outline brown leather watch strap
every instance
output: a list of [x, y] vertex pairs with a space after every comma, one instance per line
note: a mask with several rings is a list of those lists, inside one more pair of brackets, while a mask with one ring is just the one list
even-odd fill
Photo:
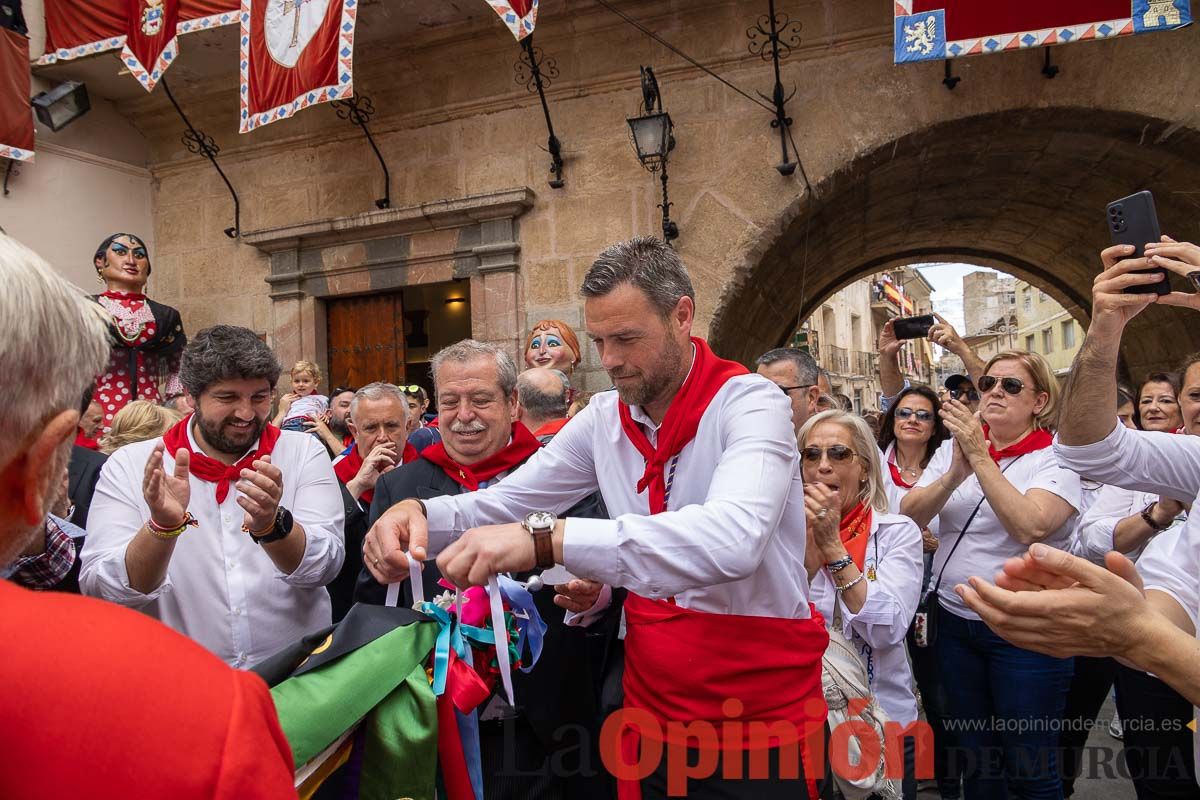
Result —
[[555, 566], [552, 537], [553, 533], [552, 529], [540, 529], [531, 533], [535, 549], [536, 566], [540, 569], [549, 569]]

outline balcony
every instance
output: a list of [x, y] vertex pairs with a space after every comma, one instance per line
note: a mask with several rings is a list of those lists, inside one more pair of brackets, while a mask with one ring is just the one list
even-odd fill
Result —
[[876, 363], [876, 354], [874, 353], [859, 351], [852, 352], [853, 374], [867, 376], [872, 376], [877, 372]]
[[850, 371], [850, 359], [847, 349], [830, 345], [823, 345], [820, 349], [821, 366], [829, 372], [838, 375], [848, 375]]

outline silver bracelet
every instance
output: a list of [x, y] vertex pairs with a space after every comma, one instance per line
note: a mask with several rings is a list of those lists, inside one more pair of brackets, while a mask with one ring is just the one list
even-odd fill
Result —
[[839, 586], [835, 585], [836, 592], [840, 594], [852, 588], [859, 583], [863, 581], [865, 576], [860, 572], [859, 576], [847, 584]]
[[853, 560], [848, 554], [847, 556], [825, 564], [832, 574], [838, 572], [853, 564]]

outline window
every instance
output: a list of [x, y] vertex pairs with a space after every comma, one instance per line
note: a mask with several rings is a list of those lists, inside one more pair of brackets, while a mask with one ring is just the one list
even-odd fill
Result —
[[1043, 352], [1047, 354], [1053, 351], [1053, 331], [1051, 327], [1042, 331]]
[[1007, 293], [1007, 302], [1010, 307], [1015, 307], [1016, 303], [1016, 296], [1015, 291]]
[[1061, 323], [1061, 335], [1062, 345], [1064, 349], [1072, 349], [1075, 345], [1075, 332], [1073, 319]]
[[1023, 296], [1023, 310], [1027, 312], [1031, 311], [1032, 307], [1032, 289], [1025, 289]]
[[1025, 348], [1027, 352], [1036, 352], [1035, 343], [1035, 335], [1027, 335], [1025, 339]]
[[1040, 289], [1038, 293], [1039, 295], [1038, 300], [1039, 304], [1043, 303], [1047, 300], [1047, 296], [1045, 292]]

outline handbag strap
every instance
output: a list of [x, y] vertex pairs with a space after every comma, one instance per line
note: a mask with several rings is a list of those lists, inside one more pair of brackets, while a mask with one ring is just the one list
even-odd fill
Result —
[[[986, 492], [983, 496], [972, 512], [962, 529], [947, 558], [930, 592], [925, 595], [925, 597], [931, 596], [936, 597], [942, 581], [942, 578], [958, 546], [964, 539], [971, 524], [976, 517], [982, 506], [987, 501]], [[1001, 475], [1022, 456], [1020, 454], [1001, 469]]]

